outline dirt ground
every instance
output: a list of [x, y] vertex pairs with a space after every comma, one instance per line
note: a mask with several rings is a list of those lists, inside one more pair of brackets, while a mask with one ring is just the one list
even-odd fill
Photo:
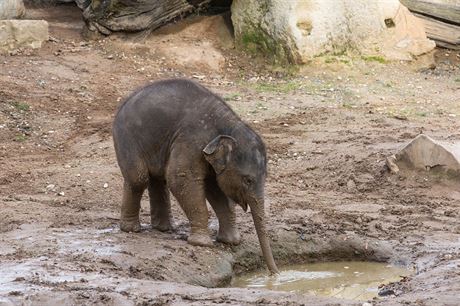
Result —
[[[404, 172], [394, 175], [385, 169], [385, 159], [421, 132], [438, 139], [451, 142], [460, 141], [460, 54], [440, 49], [435, 52], [436, 67], [428, 67], [422, 59], [414, 63], [381, 63], [372, 59], [341, 55], [320, 57], [291, 75], [276, 67], [269, 68], [232, 48], [231, 35], [220, 16], [191, 18], [155, 32], [145, 40], [115, 37], [87, 41], [81, 36], [83, 25], [78, 10], [71, 6], [29, 10], [29, 18], [44, 18], [50, 22], [50, 40], [39, 50], [24, 50], [0, 56], [0, 305], [205, 305], [222, 304], [241, 305], [362, 304], [357, 302], [251, 289], [217, 288], [227, 285], [233, 274], [264, 267], [250, 214], [240, 211], [237, 222], [244, 241], [240, 246], [231, 247], [217, 243], [212, 249], [187, 245], [188, 222], [177, 204], [173, 203], [174, 233], [162, 233], [149, 228], [148, 197], [143, 198], [141, 217], [146, 229], [137, 234], [120, 232], [118, 226], [122, 179], [116, 163], [111, 136], [111, 123], [118, 103], [133, 89], [152, 80], [174, 77], [193, 78], [219, 94], [252, 126], [264, 137], [269, 151], [269, 178], [267, 182], [267, 210], [275, 260], [280, 264], [349, 259], [384, 261], [413, 267], [415, 274], [385, 288], [387, 295], [371, 302], [378, 305], [410, 304], [421, 305], [458, 305], [460, 296], [460, 182], [422, 172]], [[211, 213], [210, 226], [215, 235], [217, 220]]]

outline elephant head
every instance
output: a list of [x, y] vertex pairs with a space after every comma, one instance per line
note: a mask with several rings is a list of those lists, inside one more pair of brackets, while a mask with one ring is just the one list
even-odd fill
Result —
[[253, 220], [264, 258], [267, 264], [269, 270], [272, 274], [279, 273], [274, 261], [269, 241], [265, 223], [264, 200], [264, 191], [265, 179], [267, 174], [266, 167], [266, 153], [265, 146], [258, 135], [253, 132], [245, 137], [238, 137], [238, 141], [231, 136], [223, 135], [218, 136], [209, 143], [203, 150], [205, 158], [211, 165], [215, 172], [218, 185], [227, 196], [242, 207], [246, 212], [249, 205]]

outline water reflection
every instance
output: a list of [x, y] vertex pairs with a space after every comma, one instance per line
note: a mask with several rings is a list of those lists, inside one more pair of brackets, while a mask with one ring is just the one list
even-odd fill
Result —
[[401, 277], [410, 275], [411, 271], [404, 268], [392, 266], [384, 263], [364, 262], [330, 262], [326, 263], [319, 263], [291, 266], [283, 268], [278, 276], [268, 276], [265, 271], [248, 274], [234, 278], [232, 285], [234, 287], [257, 288], [266, 288], [272, 290], [328, 296], [340, 298], [359, 300], [368, 300], [378, 295], [378, 287], [380, 284], [398, 281]]

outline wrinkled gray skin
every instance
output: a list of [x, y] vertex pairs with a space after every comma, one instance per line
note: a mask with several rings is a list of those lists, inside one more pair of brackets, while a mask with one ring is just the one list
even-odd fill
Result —
[[152, 226], [161, 231], [172, 230], [169, 189], [176, 198], [190, 221], [191, 231], [187, 241], [192, 245], [211, 246], [212, 242], [208, 228], [207, 199], [214, 210], [219, 221], [218, 241], [231, 244], [239, 244], [240, 236], [236, 228], [234, 203], [238, 203], [246, 211], [249, 204], [264, 257], [271, 273], [278, 271], [273, 258], [265, 225], [264, 206], [264, 186], [266, 175], [266, 148], [260, 137], [237, 116], [223, 100], [205, 88], [191, 81], [182, 79], [172, 79], [153, 83], [135, 92], [120, 106], [113, 125], [113, 137], [118, 163], [124, 178], [124, 187], [121, 212], [121, 230], [129, 232], [140, 231], [139, 213], [141, 196], [148, 187], [150, 201]]

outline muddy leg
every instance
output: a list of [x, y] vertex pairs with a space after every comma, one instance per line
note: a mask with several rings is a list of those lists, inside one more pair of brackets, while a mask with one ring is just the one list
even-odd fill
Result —
[[168, 184], [171, 191], [181, 206], [190, 222], [191, 232], [188, 238], [188, 243], [194, 245], [207, 246], [211, 246], [213, 245], [207, 225], [208, 223], [208, 212], [205, 199], [205, 193], [203, 180], [174, 173], [169, 175], [168, 176]]
[[139, 219], [140, 203], [143, 192], [145, 189], [144, 187], [134, 186], [130, 184], [125, 181], [124, 186], [122, 203], [121, 210], [121, 217], [120, 230], [127, 232], [139, 232], [141, 229]]
[[230, 244], [236, 245], [240, 243], [240, 236], [236, 228], [236, 219], [234, 203], [221, 191], [217, 184], [215, 180], [206, 181], [206, 196], [208, 200], [216, 214], [219, 221], [219, 229], [217, 237], [217, 241]]
[[166, 181], [159, 179], [150, 178], [149, 186], [148, 188], [150, 201], [151, 223], [152, 227], [161, 231], [167, 231], [172, 230], [171, 219], [171, 206], [170, 202], [169, 191], [166, 186]]

